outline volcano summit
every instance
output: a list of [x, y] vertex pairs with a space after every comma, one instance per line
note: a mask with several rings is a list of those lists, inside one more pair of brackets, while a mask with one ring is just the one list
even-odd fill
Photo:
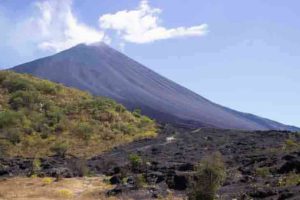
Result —
[[51, 56], [40, 59], [14, 67], [12, 70], [22, 73], [27, 73], [72, 87], [88, 91], [95, 95], [105, 96], [113, 99], [123, 104], [130, 109], [138, 108], [142, 110], [143, 114], [149, 115], [158, 121], [174, 123], [186, 126], [199, 127], [212, 127], [228, 129], [261, 130], [267, 130], [271, 129], [282, 130], [299, 130], [295, 127], [289, 126], [267, 119], [250, 114], [239, 112], [222, 106], [212, 102], [170, 80], [158, 74], [146, 67], [114, 49], [103, 43], [91, 45], [80, 44], [74, 47]]

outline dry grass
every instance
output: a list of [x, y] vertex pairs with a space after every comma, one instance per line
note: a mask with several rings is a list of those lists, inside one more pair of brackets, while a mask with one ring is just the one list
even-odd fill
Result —
[[[108, 197], [105, 195], [107, 191], [113, 188], [114, 186], [108, 184], [103, 181], [105, 177], [94, 177], [74, 178], [64, 179], [56, 183], [53, 178], [33, 178], [15, 177], [17, 178], [0, 179], [0, 200], [131, 200], [133, 195], [127, 196], [126, 194], [116, 197]], [[174, 195], [172, 191], [168, 191], [169, 195], [164, 198], [160, 197], [159, 199], [164, 200], [183, 200], [184, 198], [180, 195]]]
[[90, 178], [78, 178], [64, 179], [58, 182], [45, 183], [45, 179], [39, 178], [23, 178], [19, 177], [0, 181], [0, 200], [50, 200], [69, 199], [92, 200], [96, 200], [109, 199], [113, 200], [117, 198], [109, 198], [104, 195], [106, 191], [113, 187], [103, 182], [103, 178], [96, 177]]

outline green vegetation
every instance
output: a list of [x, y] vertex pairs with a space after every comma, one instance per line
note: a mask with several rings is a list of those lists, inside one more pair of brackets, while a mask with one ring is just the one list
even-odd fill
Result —
[[135, 154], [130, 154], [129, 157], [129, 159], [132, 169], [138, 169], [142, 164], [142, 159], [139, 155]]
[[74, 133], [75, 132], [77, 136], [78, 137], [86, 141], [89, 141], [91, 139], [93, 132], [93, 128], [89, 123], [83, 122], [84, 123], [79, 123], [75, 128], [75, 129]]
[[225, 171], [225, 167], [220, 153], [216, 153], [209, 157], [205, 158], [200, 162], [196, 168], [196, 172], [194, 180], [192, 181], [192, 185], [188, 196], [190, 200], [214, 200], [217, 192], [219, 188], [222, 184], [226, 176]]
[[50, 147], [51, 153], [52, 151], [55, 155], [62, 156], [62, 157], [65, 156], [66, 153], [69, 147], [68, 143], [64, 141], [62, 141], [54, 143], [54, 145]]
[[54, 182], [53, 178], [49, 177], [46, 177], [42, 179], [42, 181], [44, 185], [48, 185]]
[[285, 186], [295, 186], [300, 184], [300, 175], [294, 172], [290, 172], [290, 173], [282, 177], [278, 180], [278, 185], [282, 187]]
[[288, 139], [286, 140], [285, 141], [283, 147], [283, 149], [287, 151], [291, 151], [296, 150], [300, 148], [300, 145], [297, 143], [298, 142], [292, 139]]
[[264, 178], [265, 178], [271, 174], [270, 171], [271, 170], [267, 167], [262, 167], [260, 168], [256, 168], [256, 172], [255, 172], [257, 176]]
[[30, 175], [36, 175], [38, 172], [39, 174], [39, 172], [41, 168], [41, 163], [40, 159], [36, 158], [35, 158], [32, 163], [32, 174]]
[[25, 156], [36, 157], [55, 154], [61, 155], [72, 154], [79, 156], [88, 157], [110, 149], [117, 145], [133, 141], [133, 140], [148, 137], [154, 137], [156, 134], [156, 127], [154, 121], [136, 111], [132, 113], [128, 111], [121, 105], [109, 99], [100, 97], [96, 97], [84, 92], [62, 86], [49, 81], [39, 79], [29, 75], [23, 75], [7, 71], [0, 71], [0, 149], [1, 155], [14, 156]]
[[9, 143], [5, 141], [1, 140], [1, 137], [0, 140], [0, 158], [3, 158], [7, 156], [7, 154]]
[[147, 183], [145, 178], [143, 174], [137, 174], [135, 177], [135, 184], [138, 189], [143, 188], [147, 186]]

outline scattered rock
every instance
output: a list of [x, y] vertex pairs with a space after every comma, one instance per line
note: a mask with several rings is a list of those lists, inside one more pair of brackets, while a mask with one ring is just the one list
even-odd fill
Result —
[[121, 178], [119, 176], [115, 175], [116, 176], [112, 176], [109, 181], [110, 181], [110, 184], [114, 185], [122, 183], [121, 182]]
[[284, 173], [288, 173], [292, 171], [296, 171], [294, 172], [299, 173], [300, 171], [300, 160], [296, 159], [292, 159], [294, 160], [290, 160], [286, 162], [286, 163], [282, 165], [278, 171], [278, 172], [282, 174]]
[[279, 196], [278, 200], [284, 200], [292, 197], [295, 195], [293, 193], [287, 190], [286, 190], [282, 192], [281, 193]]
[[60, 167], [58, 168], [54, 168], [49, 170], [46, 174], [52, 177], [59, 177], [70, 178], [74, 177], [73, 173], [70, 170], [70, 169], [64, 167]]
[[268, 188], [257, 188], [253, 189], [253, 191], [249, 192], [249, 196], [253, 197], [254, 198], [264, 198], [276, 195], [277, 193], [274, 189]]
[[179, 190], [185, 190], [188, 186], [188, 176], [185, 174], [179, 174], [175, 172], [170, 172], [168, 175], [167, 181], [166, 182], [168, 186], [170, 189]]
[[178, 171], [193, 171], [194, 169], [194, 165], [190, 163], [185, 163], [183, 164], [178, 167]]
[[153, 183], [157, 184], [160, 183], [165, 180], [165, 176], [162, 172], [158, 172], [152, 171], [153, 172], [148, 172], [146, 175], [146, 181], [150, 184], [155, 184]]
[[122, 193], [123, 192], [123, 188], [120, 186], [116, 186], [114, 189], [110, 190], [107, 192], [107, 196], [115, 196]]

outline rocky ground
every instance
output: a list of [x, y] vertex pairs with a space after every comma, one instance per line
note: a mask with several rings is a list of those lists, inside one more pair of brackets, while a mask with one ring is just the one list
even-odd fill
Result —
[[[84, 161], [73, 156], [41, 158], [38, 172], [38, 176], [69, 177], [83, 176], [87, 172], [93, 176], [105, 174], [111, 184], [115, 185], [113, 189], [107, 191], [107, 196], [125, 196], [134, 199], [147, 199], [165, 197], [172, 191], [176, 197], [184, 197], [188, 189], [195, 165], [204, 157], [208, 156], [215, 152], [220, 152], [225, 162], [227, 178], [218, 193], [219, 199], [300, 199], [300, 150], [299, 145], [300, 135], [295, 133], [274, 131], [256, 132], [210, 129], [200, 129], [192, 130], [181, 128], [177, 128], [167, 125], [162, 128], [158, 137], [154, 139], [145, 139], [115, 148], [111, 151]], [[11, 176], [29, 175], [33, 173], [33, 159], [16, 158], [10, 159], [2, 158], [0, 162], [0, 176], [4, 177]], [[139, 166], [133, 167], [129, 158], [133, 155], [142, 161]]]

